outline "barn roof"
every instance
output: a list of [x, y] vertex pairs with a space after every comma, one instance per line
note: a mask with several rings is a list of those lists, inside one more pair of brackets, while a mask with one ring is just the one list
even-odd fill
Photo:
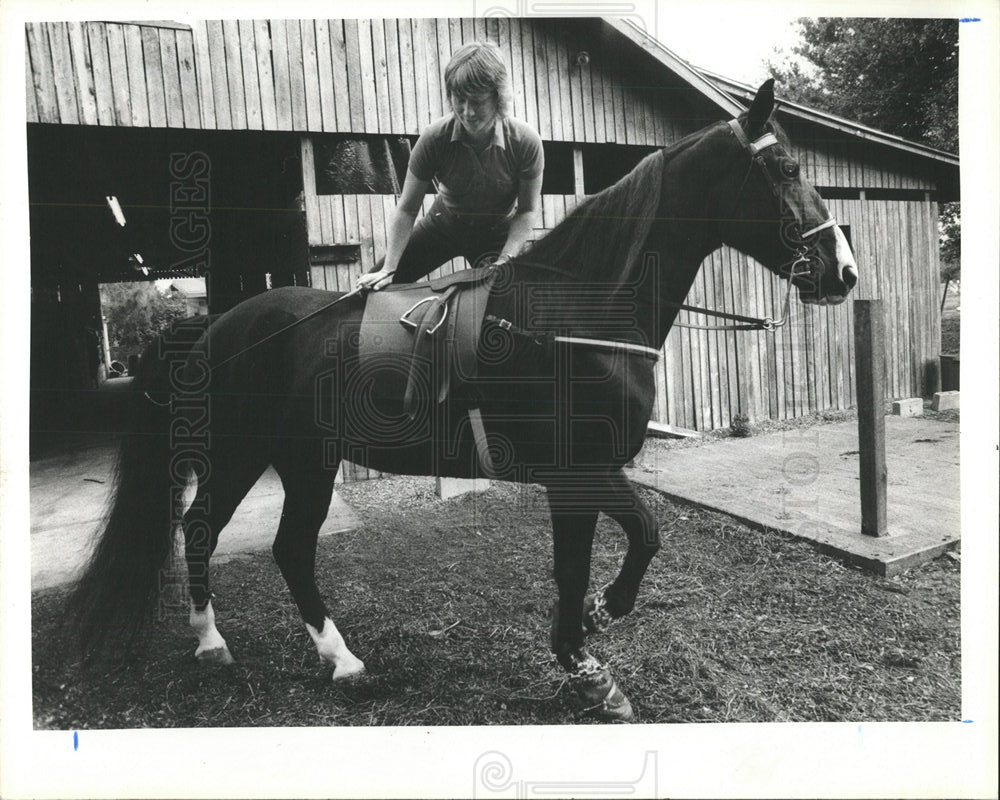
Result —
[[[686, 81], [725, 111], [737, 115], [746, 110], [747, 104], [756, 93], [756, 88], [695, 66], [678, 56], [653, 37], [629, 20], [604, 17], [604, 21], [629, 41], [645, 50], [662, 65]], [[779, 110], [793, 117], [846, 133], [852, 136], [937, 161], [950, 166], [958, 167], [960, 158], [956, 155], [879, 130], [854, 121], [783, 99], [779, 99]]]
[[726, 92], [720, 89], [697, 69], [668, 49], [660, 42], [629, 20], [611, 17], [606, 17], [603, 21], [634, 45], [646, 50], [657, 61], [704, 95], [725, 112], [735, 116], [747, 109], [737, 102]]

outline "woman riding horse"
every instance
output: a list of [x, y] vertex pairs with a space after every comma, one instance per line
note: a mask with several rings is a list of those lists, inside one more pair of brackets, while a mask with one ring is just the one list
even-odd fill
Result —
[[[500, 270], [486, 309], [490, 325], [481, 335], [476, 391], [495, 472], [502, 479], [543, 484], [551, 510], [558, 600], [551, 647], [586, 707], [605, 720], [631, 720], [632, 707], [610, 672], [585, 646], [585, 636], [633, 609], [646, 568], [660, 545], [655, 518], [621, 470], [642, 446], [655, 397], [655, 359], [705, 257], [723, 244], [735, 247], [795, 286], [806, 304], [841, 303], [858, 280], [848, 243], [815, 190], [801, 176], [780, 127], [770, 119], [775, 97], [769, 80], [740, 119], [716, 123], [646, 158], [626, 178], [580, 205], [550, 233]], [[468, 430], [454, 448], [431, 415], [407, 429], [408, 420], [370, 414], [371, 389], [358, 370], [358, 332], [366, 299], [355, 292], [338, 298], [317, 290], [288, 287], [254, 296], [204, 328], [183, 326], [144, 354], [134, 386], [140, 421], [134, 434], [123, 439], [113, 505], [102, 537], [71, 601], [86, 652], [138, 630], [156, 604], [164, 568], [172, 561], [177, 508], [190, 473], [199, 478], [195, 497], [182, 519], [191, 601], [190, 622], [199, 639], [197, 657], [207, 663], [233, 660], [215, 624], [208, 566], [220, 534], [236, 507], [269, 464], [280, 474], [286, 497], [272, 552], [319, 652], [337, 680], [359, 674], [364, 666], [347, 648], [317, 587], [314, 572], [318, 531], [327, 513], [341, 457], [394, 473], [476, 476], [484, 474]], [[605, 589], [587, 597], [595, 522], [602, 511], [621, 524], [629, 543], [619, 574]], [[180, 435], [193, 444], [191, 455], [177, 451]]]

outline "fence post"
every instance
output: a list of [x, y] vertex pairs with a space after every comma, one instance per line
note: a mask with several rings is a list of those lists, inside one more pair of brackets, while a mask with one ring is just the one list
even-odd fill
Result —
[[888, 534], [886, 509], [887, 471], [885, 457], [885, 401], [884, 386], [885, 362], [884, 314], [881, 300], [854, 300], [855, 361], [857, 388], [861, 516], [861, 533], [873, 536], [884, 536]]

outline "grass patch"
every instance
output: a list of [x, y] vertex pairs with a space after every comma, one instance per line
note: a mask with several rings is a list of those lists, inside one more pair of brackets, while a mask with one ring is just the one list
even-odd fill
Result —
[[[579, 721], [574, 701], [548, 650], [548, 610], [554, 598], [549, 520], [542, 490], [499, 483], [483, 494], [441, 502], [433, 496], [433, 479], [400, 477], [339, 488], [365, 523], [360, 530], [321, 539], [316, 570], [332, 613], [352, 650], [366, 662], [371, 678], [354, 685], [334, 686], [318, 658], [275, 565], [266, 552], [213, 565], [216, 617], [238, 663], [229, 668], [201, 669], [193, 659], [194, 642], [183, 608], [170, 609], [151, 630], [143, 649], [119, 663], [82, 671], [59, 629], [63, 592], [36, 595], [33, 602], [33, 683], [35, 727], [61, 729], [161, 727], [554, 724]], [[664, 546], [649, 570], [636, 611], [590, 642], [594, 654], [609, 661], [642, 722], [956, 720], [960, 715], [959, 561], [951, 554], [892, 579], [873, 577], [820, 554], [807, 544], [747, 529], [724, 515], [694, 510], [641, 490], [660, 521]], [[598, 586], [615, 577], [626, 543], [616, 524], [601, 516], [594, 549], [592, 584]]]

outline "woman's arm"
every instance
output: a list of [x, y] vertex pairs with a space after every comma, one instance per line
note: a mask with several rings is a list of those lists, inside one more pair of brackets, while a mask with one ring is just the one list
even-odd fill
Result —
[[507, 239], [497, 260], [503, 262], [519, 254], [524, 245], [531, 237], [536, 224], [541, 202], [542, 175], [527, 181], [521, 181], [518, 192], [517, 210], [511, 220]]
[[362, 275], [358, 282], [359, 287], [379, 289], [391, 282], [393, 274], [396, 270], [407, 243], [430, 182], [421, 180], [408, 170], [399, 200], [388, 221], [387, 228], [387, 247], [383, 265], [380, 270]]

